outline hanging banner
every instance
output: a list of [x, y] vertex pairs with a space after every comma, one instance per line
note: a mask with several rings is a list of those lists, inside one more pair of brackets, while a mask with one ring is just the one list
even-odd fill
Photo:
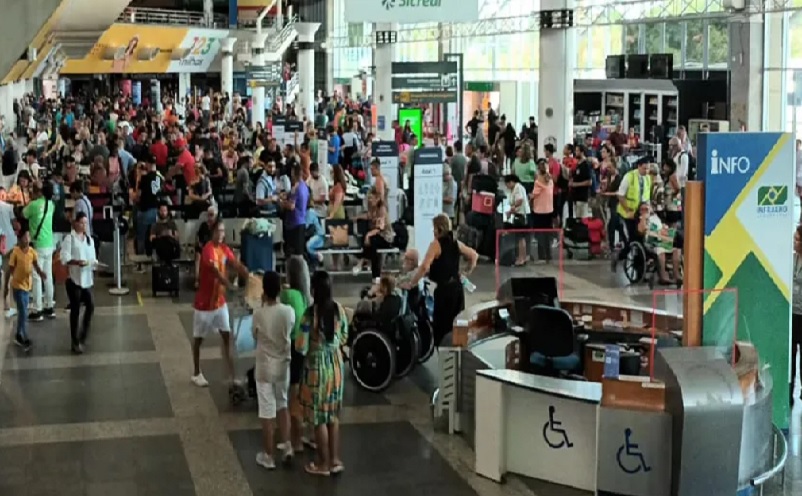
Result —
[[[773, 418], [776, 425], [784, 430], [789, 424], [789, 386], [791, 303], [793, 283], [793, 234], [796, 222], [793, 205], [795, 182], [795, 153], [793, 136], [788, 133], [739, 133], [700, 133], [698, 145], [698, 170], [705, 184], [704, 289], [713, 291], [706, 296], [704, 303], [703, 343], [707, 346], [732, 347], [733, 327], [737, 328], [737, 339], [750, 342], [756, 346], [761, 364], [767, 364], [773, 380]], [[733, 316], [733, 304], [727, 304], [722, 292], [714, 292], [725, 288], [737, 288], [737, 314]]]
[[443, 159], [442, 148], [422, 148], [415, 151], [414, 162], [414, 229], [415, 247], [419, 253], [425, 254], [434, 238], [432, 223], [433, 218], [442, 212], [443, 188]]
[[[372, 157], [380, 160], [381, 173], [385, 180], [388, 191], [388, 211], [391, 222], [396, 222], [399, 218], [400, 214], [399, 209], [399, 179], [400, 175], [399, 166], [399, 149], [398, 144], [394, 141], [374, 141], [372, 144]], [[366, 168], [370, 164], [365, 164]]]
[[405, 23], [470, 22], [479, 20], [479, 0], [349, 0], [348, 7], [345, 11], [345, 22], [350, 23]]

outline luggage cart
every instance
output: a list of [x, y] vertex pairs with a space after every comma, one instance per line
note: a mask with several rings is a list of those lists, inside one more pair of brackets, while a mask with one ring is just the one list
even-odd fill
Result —
[[[256, 349], [251, 335], [253, 326], [253, 306], [260, 302], [262, 291], [262, 278], [261, 273], [254, 273], [249, 278], [245, 287], [238, 290], [230, 308], [230, 312], [232, 320], [232, 358], [236, 369], [242, 354]], [[238, 405], [251, 398], [256, 398], [255, 381], [252, 363], [246, 374], [246, 380], [233, 383], [228, 390], [232, 405]], [[244, 350], [243, 343], [251, 349]]]

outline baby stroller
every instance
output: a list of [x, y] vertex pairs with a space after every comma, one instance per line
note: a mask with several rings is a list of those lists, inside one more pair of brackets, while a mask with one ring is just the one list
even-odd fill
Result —
[[427, 311], [424, 320], [422, 312], [425, 308], [425, 297], [416, 296], [412, 290], [406, 295], [395, 294], [387, 297], [397, 299], [398, 316], [389, 322], [379, 318], [377, 309], [367, 297], [368, 289], [363, 289], [362, 294], [363, 299], [355, 312], [352, 324], [352, 331], [349, 335], [349, 358], [352, 374], [359, 385], [364, 389], [374, 392], [381, 392], [391, 384], [394, 378], [404, 377], [412, 371], [416, 364], [425, 362], [433, 355], [434, 343], [431, 324]]
[[566, 221], [563, 233], [563, 241], [568, 259], [574, 258], [575, 254], [579, 254], [581, 258], [589, 260], [602, 253], [602, 241], [604, 238], [604, 224], [600, 219], [590, 218], [581, 219], [569, 218]]

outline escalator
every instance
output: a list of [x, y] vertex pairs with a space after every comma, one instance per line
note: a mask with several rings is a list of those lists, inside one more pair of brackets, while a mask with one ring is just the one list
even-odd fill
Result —
[[[35, 44], [36, 38], [45, 38], [49, 30], [48, 25], [57, 17], [55, 15], [61, 4], [65, 4], [70, 0], [27, 0], [23, 1], [4, 2], [3, 14], [0, 20], [0, 45], [3, 49], [0, 53], [0, 76], [3, 82], [11, 82], [19, 78], [30, 63], [29, 58], [38, 57], [35, 50], [29, 50], [30, 46]], [[14, 77], [14, 72], [18, 72], [18, 76]]]

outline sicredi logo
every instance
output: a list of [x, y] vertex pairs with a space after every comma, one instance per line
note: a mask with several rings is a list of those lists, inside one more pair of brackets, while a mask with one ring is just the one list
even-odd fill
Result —
[[751, 164], [749, 158], [744, 156], [724, 157], [719, 157], [718, 150], [713, 149], [711, 153], [711, 174], [715, 175], [722, 174], [746, 174], [750, 170]]
[[788, 186], [780, 185], [775, 186], [762, 186], [758, 188], [757, 197], [757, 214], [765, 216], [786, 214], [788, 211]]
[[426, 8], [431, 7], [441, 7], [441, 0], [381, 0], [381, 4], [387, 11], [397, 7], [402, 8], [411, 8], [422, 7]]

